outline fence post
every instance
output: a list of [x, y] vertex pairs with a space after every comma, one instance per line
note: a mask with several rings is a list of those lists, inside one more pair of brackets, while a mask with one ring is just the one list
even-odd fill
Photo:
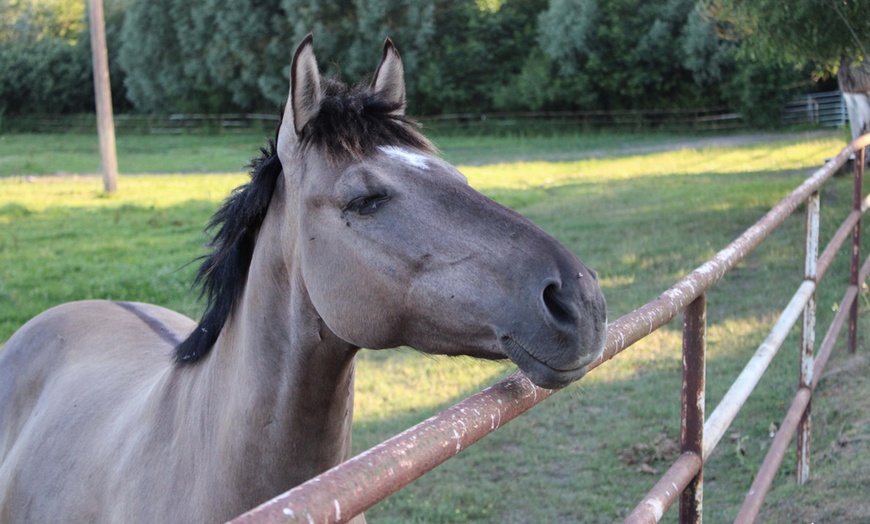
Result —
[[705, 367], [706, 345], [706, 293], [702, 294], [685, 308], [684, 315], [683, 344], [683, 365], [681, 425], [681, 453], [695, 453], [701, 460], [701, 465], [697, 474], [689, 483], [680, 496], [679, 523], [684, 524], [698, 524], [702, 523], [703, 481], [703, 434], [705, 418]]
[[[859, 220], [853, 229], [850, 276], [850, 285], [856, 286], [858, 293], [851, 306], [849, 320], [849, 333], [848, 346], [851, 353], [856, 352], [857, 342], [857, 329], [859, 297], [861, 288], [859, 278], [861, 259], [860, 239], [861, 235], [861, 224]], [[865, 159], [865, 148], [861, 147], [854, 154], [853, 210], [860, 212], [862, 203], [862, 187]]]
[[[803, 315], [800, 360], [799, 388], [806, 388], [811, 391], [814, 352], [816, 313], [815, 291], [804, 307]], [[804, 279], [816, 283], [817, 275], [818, 249], [819, 244], [820, 200], [819, 192], [817, 191], [808, 198], [806, 205], [806, 241]], [[811, 413], [812, 402], [811, 398], [801, 417], [797, 430], [796, 453], [796, 481], [800, 486], [808, 482], [810, 469]]]

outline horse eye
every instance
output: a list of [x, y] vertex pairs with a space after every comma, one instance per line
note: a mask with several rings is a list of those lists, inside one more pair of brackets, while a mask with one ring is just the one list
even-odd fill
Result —
[[346, 206], [345, 211], [351, 211], [361, 215], [370, 215], [376, 212], [378, 208], [387, 202], [391, 198], [386, 195], [370, 195], [368, 196], [355, 198]]

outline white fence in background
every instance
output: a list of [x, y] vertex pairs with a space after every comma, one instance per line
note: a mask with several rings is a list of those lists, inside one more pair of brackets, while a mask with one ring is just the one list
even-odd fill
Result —
[[[470, 113], [427, 116], [419, 119], [430, 129], [445, 128], [490, 129], [536, 126], [545, 129], [617, 129], [640, 133], [650, 131], [679, 132], [698, 132], [746, 129], [750, 127], [743, 115], [724, 107], [704, 107], [700, 108], [649, 110], [574, 111], [564, 112], [538, 111], [534, 112]], [[142, 132], [156, 134], [179, 134], [205, 132], [230, 133], [241, 133], [259, 130], [268, 133], [274, 129], [278, 120], [277, 114], [241, 113], [237, 114], [170, 114], [160, 115], [126, 114], [115, 115], [115, 126], [120, 131]], [[788, 101], [782, 110], [781, 121], [783, 125], [810, 124], [832, 127], [845, 126], [849, 119], [840, 90], [799, 96]], [[95, 128], [94, 114], [67, 115], [33, 114], [8, 117], [0, 121], [0, 132], [92, 132]]]
[[810, 123], [817, 124], [827, 127], [836, 127], [845, 126], [849, 119], [844, 101], [840, 91], [829, 91], [831, 92], [814, 93], [793, 98], [785, 106], [782, 118], [784, 124]]

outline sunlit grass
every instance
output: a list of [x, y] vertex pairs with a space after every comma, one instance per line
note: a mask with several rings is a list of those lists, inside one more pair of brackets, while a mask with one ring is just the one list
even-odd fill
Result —
[[192, 175], [136, 176], [122, 177], [120, 181], [120, 192], [109, 195], [103, 193], [101, 179], [93, 176], [83, 177], [34, 178], [26, 179], [20, 177], [0, 178], [1, 195], [0, 206], [13, 204], [33, 212], [43, 212], [52, 208], [119, 209], [129, 205], [159, 209], [169, 208], [190, 201], [219, 202], [228, 196], [231, 190], [246, 181], [246, 176], [240, 172], [235, 175]]
[[490, 384], [516, 370], [509, 364], [480, 361], [469, 358], [426, 357], [412, 353], [410, 349], [365, 351], [357, 363], [355, 423], [366, 424], [430, 412], [440, 407], [445, 400], [467, 396], [477, 391], [483, 385]]
[[785, 141], [733, 148], [713, 147], [702, 149], [691, 149], [627, 156], [619, 158], [602, 158], [563, 162], [519, 162], [481, 166], [467, 166], [462, 169], [473, 185], [481, 189], [498, 188], [525, 189], [542, 186], [557, 186], [569, 183], [603, 183], [623, 180], [665, 176], [712, 174], [777, 172], [820, 167], [821, 160], [837, 154], [843, 147], [842, 140], [837, 137], [797, 142]]

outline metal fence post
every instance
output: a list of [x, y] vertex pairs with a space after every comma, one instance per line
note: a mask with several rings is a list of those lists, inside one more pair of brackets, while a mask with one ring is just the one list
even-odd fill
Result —
[[698, 524], [702, 523], [703, 483], [703, 434], [705, 418], [705, 367], [706, 345], [706, 294], [702, 293], [698, 298], [688, 305], [684, 312], [683, 347], [683, 364], [681, 427], [681, 453], [696, 453], [701, 459], [701, 465], [697, 474], [689, 483], [680, 496], [679, 520], [681, 524]]
[[[848, 343], [849, 351], [854, 353], [857, 346], [858, 298], [860, 294], [860, 287], [859, 274], [861, 262], [860, 244], [861, 230], [860, 219], [853, 228], [850, 276], [850, 284], [857, 287], [859, 293], [851, 306], [849, 320], [849, 334]], [[853, 210], [860, 212], [862, 203], [862, 187], [865, 159], [865, 149], [862, 147], [854, 152], [854, 175]]]
[[[814, 354], [816, 311], [815, 291], [804, 307], [803, 315], [800, 360], [800, 375], [798, 387], [812, 389], [812, 376], [814, 361]], [[805, 280], [815, 282], [817, 278], [817, 271], [820, 217], [820, 198], [818, 190], [810, 196], [806, 204], [806, 243], [804, 276]], [[797, 429], [796, 456], [796, 480], [799, 485], [805, 484], [809, 480], [810, 464], [811, 422], [811, 408], [812, 404], [811, 399], [803, 413]]]

